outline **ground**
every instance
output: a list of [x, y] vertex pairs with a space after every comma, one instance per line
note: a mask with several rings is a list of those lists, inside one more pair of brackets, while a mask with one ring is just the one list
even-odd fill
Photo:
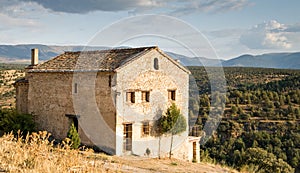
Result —
[[122, 172], [144, 172], [146, 173], [151, 172], [178, 173], [182, 172], [191, 173], [197, 172], [198, 173], [234, 173], [238, 172], [228, 168], [226, 168], [216, 165], [205, 163], [194, 163], [186, 162], [174, 159], [170, 160], [170, 159], [145, 158], [135, 157], [137, 156], [131, 156], [121, 157], [111, 156], [112, 160], [116, 161], [116, 163], [111, 163], [106, 166], [110, 168], [111, 169], [115, 166], [116, 170], [121, 167]]
[[18, 137], [17, 138], [10, 134], [0, 137], [0, 172], [44, 172], [42, 173], [51, 172], [66, 172], [70, 173], [81, 172], [122, 172], [129, 173], [133, 172], [146, 173], [160, 172], [169, 173], [185, 172], [210, 173], [237, 173], [234, 170], [216, 165], [205, 163], [194, 163], [182, 161], [174, 159], [163, 158], [163, 159], [152, 158], [133, 156], [126, 156], [122, 157], [106, 155], [102, 153], [95, 153], [89, 149], [79, 150], [72, 150], [66, 139], [63, 143], [63, 145], [55, 145], [48, 140], [50, 135], [50, 134], [45, 131], [41, 132], [31, 134], [33, 135], [28, 135], [24, 138]]

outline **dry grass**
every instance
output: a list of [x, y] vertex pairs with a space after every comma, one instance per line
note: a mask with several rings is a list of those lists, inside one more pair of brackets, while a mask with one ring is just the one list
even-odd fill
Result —
[[70, 148], [70, 145], [65, 142], [61, 145], [54, 146], [53, 143], [48, 140], [50, 134], [45, 131], [43, 132], [33, 133], [32, 135], [28, 135], [24, 138], [19, 137], [15, 138], [12, 134], [6, 134], [0, 138], [0, 172], [22, 172], [47, 173], [58, 172], [62, 173], [66, 172], [70, 173], [89, 172], [125, 172], [129, 173], [134, 172], [165, 172], [169, 173], [184, 172], [215, 173], [232, 172], [236, 172], [236, 171], [216, 165], [205, 163], [190, 163], [174, 159], [160, 159], [130, 156], [122, 157], [110, 156], [103, 154], [96, 154], [91, 150], [74, 150]]
[[44, 172], [42, 173], [53, 172], [108, 172], [103, 166], [106, 161], [110, 161], [107, 159], [103, 159], [105, 155], [99, 160], [100, 155], [95, 157], [92, 151], [87, 151], [72, 150], [69, 145], [59, 145], [54, 147], [52, 142], [49, 142], [48, 138], [50, 134], [44, 131], [45, 132], [34, 133], [31, 135], [27, 135], [25, 139], [20, 138], [16, 138], [11, 134], [5, 135], [0, 138], [0, 171], [9, 172]]

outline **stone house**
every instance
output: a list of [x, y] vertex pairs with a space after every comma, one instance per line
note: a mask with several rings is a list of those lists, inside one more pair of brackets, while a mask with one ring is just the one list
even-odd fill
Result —
[[[167, 155], [170, 145], [170, 137], [165, 135], [160, 137], [156, 136], [154, 126], [155, 122], [173, 102], [174, 102], [188, 121], [189, 74], [188, 70], [163, 52], [157, 47], [143, 47], [139, 48], [132, 48], [90, 51], [66, 52], [44, 63], [38, 64], [38, 49], [32, 49], [32, 56], [31, 65], [25, 69], [25, 78], [15, 82], [16, 92], [16, 105], [19, 112], [33, 114], [39, 130], [48, 130], [56, 139], [65, 139], [71, 123], [74, 123], [81, 138], [82, 144], [95, 145], [107, 153], [117, 155], [126, 155], [130, 154], [154, 157]], [[174, 136], [173, 157], [189, 161], [199, 161], [199, 138], [188, 136], [188, 125], [187, 130], [179, 135]]]

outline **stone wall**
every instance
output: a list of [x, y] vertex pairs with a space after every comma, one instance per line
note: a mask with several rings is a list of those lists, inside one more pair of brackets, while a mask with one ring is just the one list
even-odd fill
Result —
[[72, 94], [72, 73], [28, 73], [27, 76], [29, 82], [28, 103], [28, 112], [34, 115], [36, 120], [38, 129], [41, 130], [46, 130], [52, 133], [55, 138], [64, 139], [66, 135], [69, 128], [70, 122], [69, 118], [64, 115], [67, 114], [75, 114], [73, 110], [71, 94]]
[[[27, 77], [29, 82], [28, 99], [28, 112], [35, 115], [39, 130], [46, 130], [52, 133], [55, 138], [64, 139], [73, 119], [65, 115], [75, 115], [78, 119], [79, 129], [79, 134], [83, 143], [90, 145], [101, 145], [106, 148], [109, 148], [112, 153], [115, 149], [115, 135], [111, 135], [111, 130], [114, 131], [115, 123], [115, 110], [113, 100], [110, 94], [111, 90], [108, 81], [109, 74], [105, 73], [81, 73], [75, 74], [66, 72], [64, 73], [56, 73], [52, 72], [48, 73], [36, 72], [28, 72]], [[100, 128], [106, 123], [110, 128]], [[75, 90], [75, 84], [76, 86], [76, 93]]]
[[24, 114], [28, 113], [28, 92], [29, 86], [27, 81], [23, 81], [25, 82], [18, 82], [15, 84], [16, 90], [16, 108], [19, 113], [26, 113]]
[[[140, 155], [144, 155], [147, 148], [151, 150], [151, 156], [155, 157], [159, 155], [163, 155], [169, 151], [170, 143], [170, 137], [163, 137], [160, 142], [157, 137], [151, 135], [146, 137], [141, 135], [143, 121], [147, 120], [151, 122], [155, 122], [173, 102], [180, 108], [182, 113], [188, 122], [188, 82], [189, 76], [187, 72], [182, 70], [181, 68], [167, 58], [157, 50], [152, 50], [152, 51], [140, 57], [133, 62], [126, 65], [117, 70], [117, 76], [114, 76], [117, 82], [116, 91], [114, 92], [118, 93], [116, 102], [117, 106], [117, 155], [124, 155], [123, 146], [123, 123], [132, 123], [133, 133], [132, 154]], [[188, 136], [188, 131], [174, 137], [174, 149], [182, 144]], [[135, 103], [133, 103], [126, 101], [126, 92], [133, 91], [135, 92]], [[141, 98], [142, 96], [142, 91], [150, 91], [150, 102], [143, 102]], [[168, 99], [168, 89], [176, 90], [176, 100], [172, 101]], [[158, 58], [158, 71], [154, 67], [154, 58]]]
[[115, 154], [115, 132], [116, 122], [115, 118], [116, 116], [115, 109], [114, 96], [111, 91], [111, 81], [113, 74], [104, 72], [92, 72], [88, 73], [78, 73], [74, 74], [73, 79], [73, 84], [77, 83], [78, 89], [77, 93], [73, 95], [73, 104], [76, 114], [80, 115], [79, 122], [86, 135], [93, 143], [106, 152], [111, 154]]

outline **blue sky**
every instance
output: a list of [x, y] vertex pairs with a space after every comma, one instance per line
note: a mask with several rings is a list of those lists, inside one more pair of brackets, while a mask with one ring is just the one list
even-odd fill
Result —
[[[191, 0], [89, 0], [59, 0], [55, 1], [51, 0], [0, 0], [0, 44], [32, 44], [34, 43], [56, 45], [88, 45], [98, 32], [108, 27], [113, 23], [124, 20], [129, 17], [134, 17], [149, 14], [157, 14], [170, 16], [192, 26], [199, 31], [205, 36], [222, 59], [228, 59], [243, 54], [259, 54], [273, 52], [289, 52], [300, 51], [300, 5], [300, 1], [296, 0], [285, 1], [281, 0], [202, 0], [195, 1]], [[172, 47], [167, 41], [159, 41], [151, 42], [152, 39], [146, 37], [126, 42], [124, 45], [129, 46], [146, 46], [149, 44], [156, 44], [160, 46], [161, 42], [166, 42], [161, 46], [165, 49]], [[194, 40], [190, 38], [191, 43]], [[142, 21], [146, 23], [150, 21]]]

